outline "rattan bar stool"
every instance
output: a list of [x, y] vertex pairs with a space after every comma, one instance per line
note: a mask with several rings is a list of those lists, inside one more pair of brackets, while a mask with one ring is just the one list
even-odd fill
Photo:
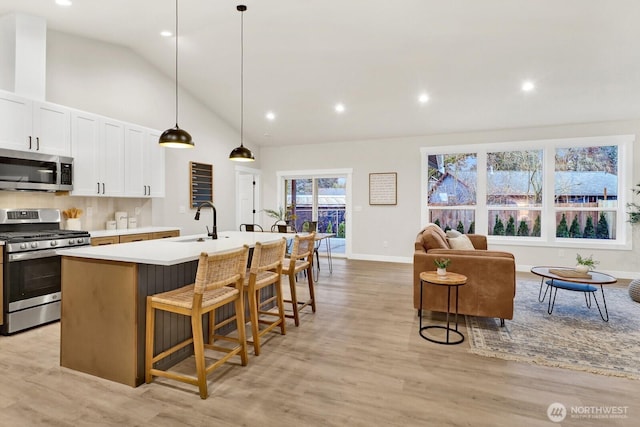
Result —
[[[312, 272], [313, 257], [315, 241], [315, 232], [304, 235], [295, 234], [293, 246], [289, 257], [284, 259], [282, 269], [282, 274], [288, 276], [289, 280], [291, 299], [283, 301], [292, 304], [293, 314], [285, 314], [286, 317], [293, 318], [296, 326], [299, 326], [299, 313], [305, 306], [311, 306], [312, 312], [316, 313], [316, 305]], [[309, 289], [309, 299], [305, 301], [298, 301], [296, 289], [296, 274], [305, 270]]]
[[[153, 376], [160, 376], [198, 386], [201, 398], [206, 399], [208, 395], [206, 375], [234, 356], [239, 354], [243, 367], [248, 361], [244, 316], [243, 292], [248, 252], [248, 245], [240, 249], [213, 254], [201, 253], [198, 264], [195, 283], [181, 288], [147, 297], [146, 326], [145, 383], [151, 383]], [[154, 356], [155, 310], [161, 310], [191, 317], [192, 337]], [[210, 325], [217, 309], [233, 301], [235, 305], [237, 328], [237, 337], [224, 337], [236, 343], [236, 347], [228, 348], [213, 345], [211, 328], [209, 332], [209, 341], [205, 344], [203, 334], [203, 316], [209, 313]], [[153, 364], [192, 343], [193, 343], [197, 376], [195, 377], [154, 368]], [[226, 354], [208, 366], [205, 365], [205, 348], [226, 353]]]
[[[261, 349], [260, 338], [278, 326], [282, 335], [286, 334], [284, 307], [281, 285], [282, 265], [284, 258], [287, 242], [284, 238], [276, 242], [264, 244], [258, 242], [255, 247], [252, 262], [248, 276], [245, 280], [245, 288], [247, 292], [252, 332], [252, 340], [255, 355], [259, 356]], [[261, 289], [271, 285], [275, 285], [275, 295], [264, 300], [260, 300]], [[277, 312], [262, 308], [268, 305], [272, 305], [275, 301]], [[265, 317], [275, 317], [274, 321], [268, 321]], [[260, 324], [267, 325], [265, 329], [260, 329]]]

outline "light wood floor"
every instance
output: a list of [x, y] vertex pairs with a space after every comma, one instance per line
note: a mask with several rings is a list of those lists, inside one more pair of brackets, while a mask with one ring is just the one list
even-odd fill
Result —
[[59, 367], [59, 323], [49, 325], [9, 337], [0, 337], [0, 426], [82, 426], [86, 425], [159, 426], [553, 426], [545, 414], [550, 403], [560, 402], [568, 406], [627, 406], [628, 418], [611, 420], [565, 419], [563, 426], [611, 426], [636, 425], [640, 412], [637, 396], [640, 386], [638, 381], [487, 358], [469, 354], [467, 342], [457, 346], [444, 346], [430, 343], [419, 337], [417, 312], [412, 308], [411, 265], [335, 260], [331, 278], [323, 269], [317, 288], [318, 312], [314, 315], [303, 313], [299, 329], [289, 319], [287, 336], [273, 334], [264, 345], [262, 354], [257, 358], [250, 353], [249, 366], [229, 365], [209, 376], [209, 398], [201, 401], [195, 387], [159, 379], [149, 385], [132, 388]]

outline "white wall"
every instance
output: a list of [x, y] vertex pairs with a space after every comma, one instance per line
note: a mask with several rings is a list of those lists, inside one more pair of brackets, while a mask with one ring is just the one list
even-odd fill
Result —
[[[353, 206], [362, 210], [354, 209], [352, 216], [353, 258], [411, 262], [413, 243], [420, 228], [421, 197], [420, 192], [421, 168], [420, 147], [462, 144], [474, 144], [601, 135], [640, 134], [640, 120], [618, 122], [525, 129], [503, 130], [393, 139], [387, 139], [288, 147], [263, 147], [261, 151], [263, 186], [263, 206], [268, 207], [275, 205], [276, 195], [276, 171], [288, 170], [339, 168], [353, 167]], [[510, 251], [515, 254], [519, 269], [527, 270], [534, 265], [574, 265], [576, 250], [566, 249], [562, 258], [558, 248], [518, 246], [495, 246], [491, 249]], [[640, 270], [639, 230], [635, 229], [633, 251], [587, 250], [600, 260], [599, 270], [612, 272], [618, 277], [635, 277]], [[394, 206], [369, 206], [368, 201], [368, 175], [377, 172], [398, 172], [398, 204]], [[634, 151], [634, 164], [640, 163], [640, 147], [637, 139]], [[634, 170], [633, 183], [640, 181], [640, 173]], [[388, 247], [384, 247], [383, 241], [388, 241]]]
[[[173, 127], [175, 123], [175, 82], [172, 74], [168, 76], [148, 63], [130, 49], [115, 45], [77, 37], [50, 30], [47, 35], [47, 83], [46, 100], [52, 102], [161, 130]], [[191, 133], [197, 147], [188, 150], [166, 149], [166, 198], [153, 200], [153, 225], [177, 226], [183, 228], [183, 234], [202, 233], [211, 222], [210, 210], [204, 211], [200, 222], [193, 220], [195, 210], [189, 209], [189, 160], [213, 164], [214, 174], [214, 203], [217, 209], [218, 226], [220, 230], [235, 228], [235, 204], [234, 163], [228, 160], [228, 154], [240, 142], [239, 134], [189, 94], [181, 90], [179, 102], [179, 126]], [[186, 213], [180, 213], [180, 207], [185, 207]]]

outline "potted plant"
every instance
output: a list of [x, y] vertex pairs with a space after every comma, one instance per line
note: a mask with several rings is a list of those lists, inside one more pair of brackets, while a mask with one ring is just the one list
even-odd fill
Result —
[[70, 208], [62, 211], [62, 213], [66, 221], [66, 230], [81, 230], [82, 228], [80, 217], [83, 213], [82, 209], [74, 208]]
[[296, 219], [296, 215], [291, 215], [289, 209], [284, 209], [283, 207], [279, 207], [278, 210], [270, 209], [265, 209], [263, 210], [267, 216], [276, 220], [274, 224], [283, 223], [289, 224], [289, 222]]
[[[632, 202], [633, 203], [627, 203], [627, 206], [630, 210], [627, 212], [629, 216], [629, 222], [632, 224], [640, 223], [640, 205], [637, 204]], [[636, 184], [637, 189], [632, 189], [635, 195], [640, 195], [640, 184]]]
[[588, 257], [583, 257], [579, 254], [576, 254], [576, 260], [577, 264], [575, 268], [576, 271], [582, 273], [587, 273], [595, 268], [595, 264], [596, 266], [600, 262], [593, 259], [593, 255], [589, 255]]
[[436, 265], [437, 269], [437, 274], [440, 275], [446, 275], [447, 272], [446, 269], [449, 264], [450, 266], [451, 260], [447, 258], [437, 258], [433, 260], [435, 265]]

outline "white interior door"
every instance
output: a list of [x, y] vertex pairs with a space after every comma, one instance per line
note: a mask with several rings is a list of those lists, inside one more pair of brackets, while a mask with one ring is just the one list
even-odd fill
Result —
[[257, 215], [259, 211], [259, 199], [260, 177], [259, 171], [247, 168], [237, 167], [236, 172], [236, 228], [243, 224], [250, 224], [259, 223], [259, 216]]

